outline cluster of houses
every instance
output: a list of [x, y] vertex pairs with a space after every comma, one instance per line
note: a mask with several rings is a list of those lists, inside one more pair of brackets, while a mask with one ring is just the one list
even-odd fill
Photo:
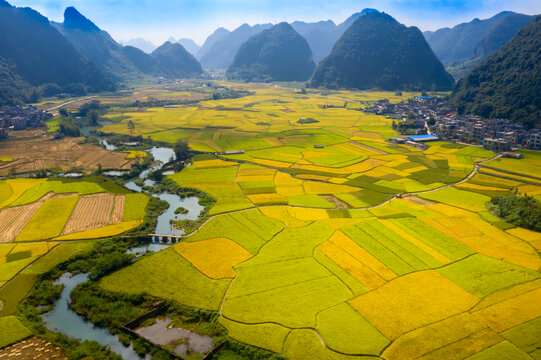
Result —
[[485, 148], [497, 152], [508, 151], [512, 148], [522, 148], [541, 149], [541, 129], [528, 129], [522, 124], [503, 119], [483, 119], [477, 116], [463, 116], [452, 119], [441, 119], [434, 127], [433, 132], [445, 139], [453, 141], [460, 141], [475, 144], [481, 144]]
[[[508, 151], [513, 148], [520, 148], [541, 149], [541, 126], [530, 130], [522, 124], [512, 122], [506, 119], [485, 119], [478, 116], [466, 115], [458, 115], [457, 110], [442, 98], [427, 96], [419, 96], [412, 99], [395, 104], [391, 104], [388, 100], [379, 100], [369, 106], [365, 111], [383, 115], [390, 119], [396, 119], [398, 123], [397, 128], [401, 133], [414, 134], [429, 134], [436, 135], [443, 140], [480, 145], [487, 149], [497, 152]], [[408, 124], [408, 126], [399, 126], [402, 124]]]
[[47, 120], [52, 117], [52, 115], [34, 106], [20, 107], [22, 106], [4, 106], [0, 108], [0, 138], [6, 138], [10, 130], [22, 130], [39, 127]]

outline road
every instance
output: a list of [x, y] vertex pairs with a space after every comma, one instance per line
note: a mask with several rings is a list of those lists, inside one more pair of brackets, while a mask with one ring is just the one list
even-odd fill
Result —
[[71, 100], [55, 106], [46, 110], [48, 112], [53, 112], [60, 108], [70, 104], [88, 100], [94, 98], [99, 97], [96, 95], [94, 96], [93, 96], [82, 98]]
[[[50, 112], [51, 112], [70, 104], [89, 100], [91, 99], [100, 97], [100, 95], [95, 95], [91, 96], [74, 99], [60, 104], [50, 108], [45, 111]], [[150, 89], [157, 88], [165, 86], [166, 85], [153, 85], [151, 86], [147, 86], [133, 89], [133, 91], [137, 91]]]

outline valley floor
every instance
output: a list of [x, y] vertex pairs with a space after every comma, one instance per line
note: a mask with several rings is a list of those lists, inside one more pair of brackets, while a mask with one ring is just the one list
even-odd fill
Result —
[[[279, 86], [217, 83], [220, 88], [235, 89], [249, 95], [233, 99], [205, 100], [174, 106], [112, 106], [106, 116], [116, 120], [102, 128], [102, 132], [138, 135], [171, 144], [181, 138], [199, 153], [184, 170], [166, 176], [180, 187], [204, 191], [217, 201], [209, 212], [210, 219], [179, 243], [99, 279], [101, 290], [134, 295], [144, 293], [195, 308], [216, 312], [229, 338], [294, 359], [541, 359], [541, 233], [517, 227], [494, 216], [487, 207], [492, 198], [518, 192], [541, 200], [541, 153], [523, 150], [524, 160], [504, 158], [478, 147], [442, 142], [427, 143], [428, 150], [389, 143], [388, 138], [398, 135], [391, 128], [392, 120], [362, 112], [365, 103], [384, 98], [397, 102], [415, 95], [358, 91], [315, 92], [308, 94]], [[30, 244], [32, 220], [0, 248], [0, 294], [4, 304], [0, 317], [13, 329], [21, 329], [20, 339], [29, 335], [13, 314], [33, 282], [23, 285], [15, 280], [45, 258], [49, 265], [31, 273], [41, 274], [72, 254], [84, 250], [89, 242], [63, 242], [63, 236], [83, 231], [90, 220], [75, 216], [82, 198], [105, 192], [112, 201], [108, 208], [112, 217], [117, 197], [131, 198], [98, 181], [103, 190], [83, 191], [51, 183], [50, 192], [80, 197], [57, 225], [51, 220], [49, 242]], [[0, 195], [0, 207], [37, 203], [49, 188], [38, 191], [19, 190], [7, 179], [0, 187], [13, 189], [10, 196]], [[89, 228], [140, 219], [147, 202], [132, 197], [119, 218]], [[157, 101], [210, 92], [208, 86], [183, 89], [151, 90]], [[60, 259], [48, 254], [66, 247]], [[69, 201], [64, 198], [46, 199], [39, 211], [50, 201]], [[0, 156], [19, 157], [6, 150]], [[139, 215], [128, 212], [137, 206]], [[127, 129], [130, 120], [136, 129]]]

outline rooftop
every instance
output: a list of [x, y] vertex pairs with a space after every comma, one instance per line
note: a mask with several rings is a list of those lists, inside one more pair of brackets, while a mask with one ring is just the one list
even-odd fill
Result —
[[414, 135], [408, 136], [409, 139], [415, 141], [434, 141], [439, 139], [438, 136], [433, 135], [429, 135], [425, 134], [426, 135]]

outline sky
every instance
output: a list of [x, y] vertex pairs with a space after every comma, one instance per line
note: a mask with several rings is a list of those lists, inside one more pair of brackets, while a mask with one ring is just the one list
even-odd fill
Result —
[[476, 17], [482, 19], [488, 18], [503, 10], [508, 10], [528, 14], [541, 14], [541, 0], [364, 0], [6, 0], [16, 7], [32, 7], [51, 20], [62, 22], [64, 9], [68, 6], [74, 6], [84, 15], [102, 29], [108, 31], [118, 42], [140, 37], [151, 41], [158, 45], [170, 38], [191, 38], [201, 45], [207, 37], [218, 27], [224, 27], [231, 30], [243, 24], [291, 22], [296, 20], [310, 22], [330, 19], [338, 24], [354, 13], [367, 8], [373, 8], [388, 13], [400, 22], [410, 26], [418, 26], [422, 31], [435, 30], [442, 27], [452, 27], [457, 24], [470, 21]]

